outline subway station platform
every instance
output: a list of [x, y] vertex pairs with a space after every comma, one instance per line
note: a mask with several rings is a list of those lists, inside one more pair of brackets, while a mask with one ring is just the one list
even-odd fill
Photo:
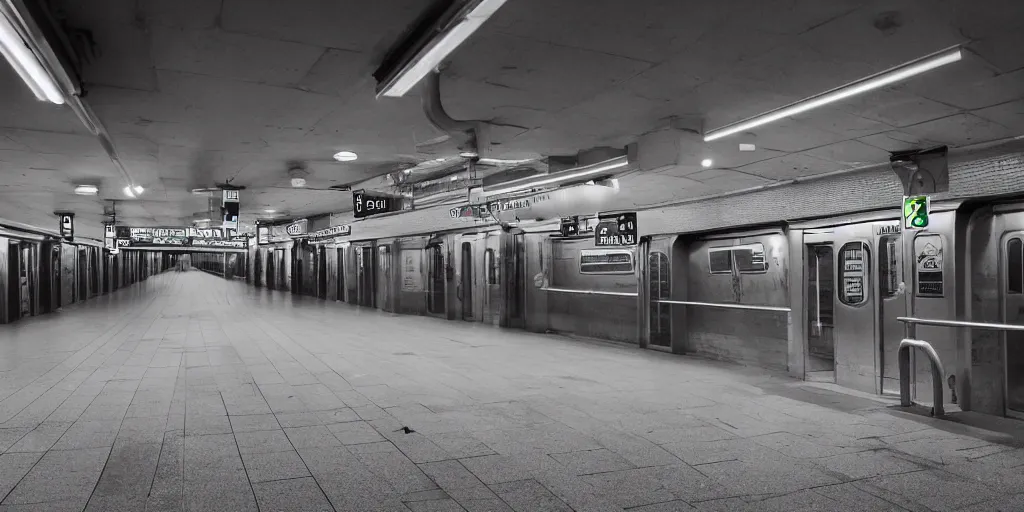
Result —
[[197, 271], [171, 272], [60, 312], [0, 327], [0, 511], [525, 511], [755, 511], [1024, 510], [1024, 452], [1006, 439], [981, 430], [901, 412], [880, 401], [836, 393], [758, 370], [624, 346], [384, 313], [254, 288]]

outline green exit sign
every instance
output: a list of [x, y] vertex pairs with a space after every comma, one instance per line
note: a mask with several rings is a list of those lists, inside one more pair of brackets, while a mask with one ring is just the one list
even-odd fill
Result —
[[905, 229], [923, 229], [928, 227], [929, 223], [929, 198], [926, 196], [906, 196], [903, 201], [903, 216]]

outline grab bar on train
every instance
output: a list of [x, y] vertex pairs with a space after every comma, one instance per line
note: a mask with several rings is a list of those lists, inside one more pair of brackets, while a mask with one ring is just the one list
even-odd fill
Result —
[[539, 289], [542, 291], [571, 294], [594, 295], [618, 296], [625, 297], [636, 297], [639, 295], [635, 292], [612, 292], [592, 290], [580, 290], [557, 288], [544, 287]]
[[898, 360], [900, 384], [900, 396], [901, 406], [906, 407], [912, 406], [910, 374], [910, 352], [912, 348], [921, 349], [928, 357], [931, 363], [932, 371], [933, 397], [933, 415], [937, 418], [944, 416], [943, 393], [943, 386], [944, 370], [938, 355], [929, 342], [910, 338], [901, 340], [898, 350]]
[[963, 327], [990, 330], [1009, 331], [1024, 331], [1024, 325], [974, 322], [950, 320], [928, 319], [924, 319], [909, 317], [898, 317], [897, 320], [904, 323], [908, 333], [908, 338], [913, 338], [912, 334], [916, 334], [916, 325], [952, 327]]
[[788, 307], [763, 306], [757, 305], [738, 304], [730, 303], [714, 303], [690, 301], [684, 301], [666, 300], [662, 299], [653, 301], [659, 303], [717, 308], [730, 309], [764, 311], [790, 313], [792, 310]]

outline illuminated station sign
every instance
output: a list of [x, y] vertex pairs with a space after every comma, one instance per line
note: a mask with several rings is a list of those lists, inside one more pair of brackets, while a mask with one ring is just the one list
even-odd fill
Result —
[[243, 235], [237, 235], [234, 230], [218, 228], [155, 228], [116, 226], [115, 233], [117, 241], [116, 246], [120, 248], [165, 247], [201, 247], [234, 248], [244, 249], [248, 244], [248, 237]]
[[599, 215], [599, 222], [595, 231], [595, 245], [600, 247], [607, 246], [629, 246], [637, 244], [637, 215], [634, 211], [629, 213]]

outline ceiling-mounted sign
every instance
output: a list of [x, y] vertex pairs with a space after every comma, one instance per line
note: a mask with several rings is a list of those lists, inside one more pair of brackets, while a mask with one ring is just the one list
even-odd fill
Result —
[[310, 242], [328, 242], [333, 240], [338, 237], [347, 236], [351, 234], [351, 226], [347, 225], [340, 225], [336, 226], [333, 226], [313, 232], [309, 237]]
[[285, 230], [288, 236], [293, 237], [299, 237], [303, 236], [307, 234], [308, 226], [308, 219], [300, 219], [286, 226]]
[[903, 198], [903, 216], [905, 229], [923, 229], [928, 228], [930, 203], [928, 196], [908, 196]]
[[270, 242], [270, 226], [257, 226], [257, 234], [256, 236], [257, 240], [257, 244], [265, 244]]
[[353, 212], [355, 218], [364, 218], [369, 216], [402, 210], [402, 207], [400, 199], [388, 196], [370, 194], [361, 190], [353, 192]]
[[225, 229], [237, 229], [240, 207], [239, 194], [239, 190], [224, 190], [222, 196], [222, 206], [221, 210], [222, 216], [222, 227]]
[[580, 231], [579, 226], [579, 220], [578, 216], [574, 216], [570, 217], [565, 217], [561, 219], [560, 226], [560, 234], [564, 237], [569, 237], [578, 235]]
[[60, 223], [60, 235], [62, 239], [69, 242], [73, 240], [74, 236], [74, 213], [65, 212], [57, 213]]
[[612, 246], [635, 245], [637, 242], [637, 221], [635, 212], [610, 215], [599, 215], [599, 222], [595, 232], [595, 246]]
[[214, 239], [193, 239], [191, 245], [194, 247], [206, 247], [229, 248], [247, 248], [247, 240], [236, 240]]
[[104, 224], [104, 247], [109, 251], [116, 250], [116, 232], [115, 225], [112, 223], [108, 222]]

